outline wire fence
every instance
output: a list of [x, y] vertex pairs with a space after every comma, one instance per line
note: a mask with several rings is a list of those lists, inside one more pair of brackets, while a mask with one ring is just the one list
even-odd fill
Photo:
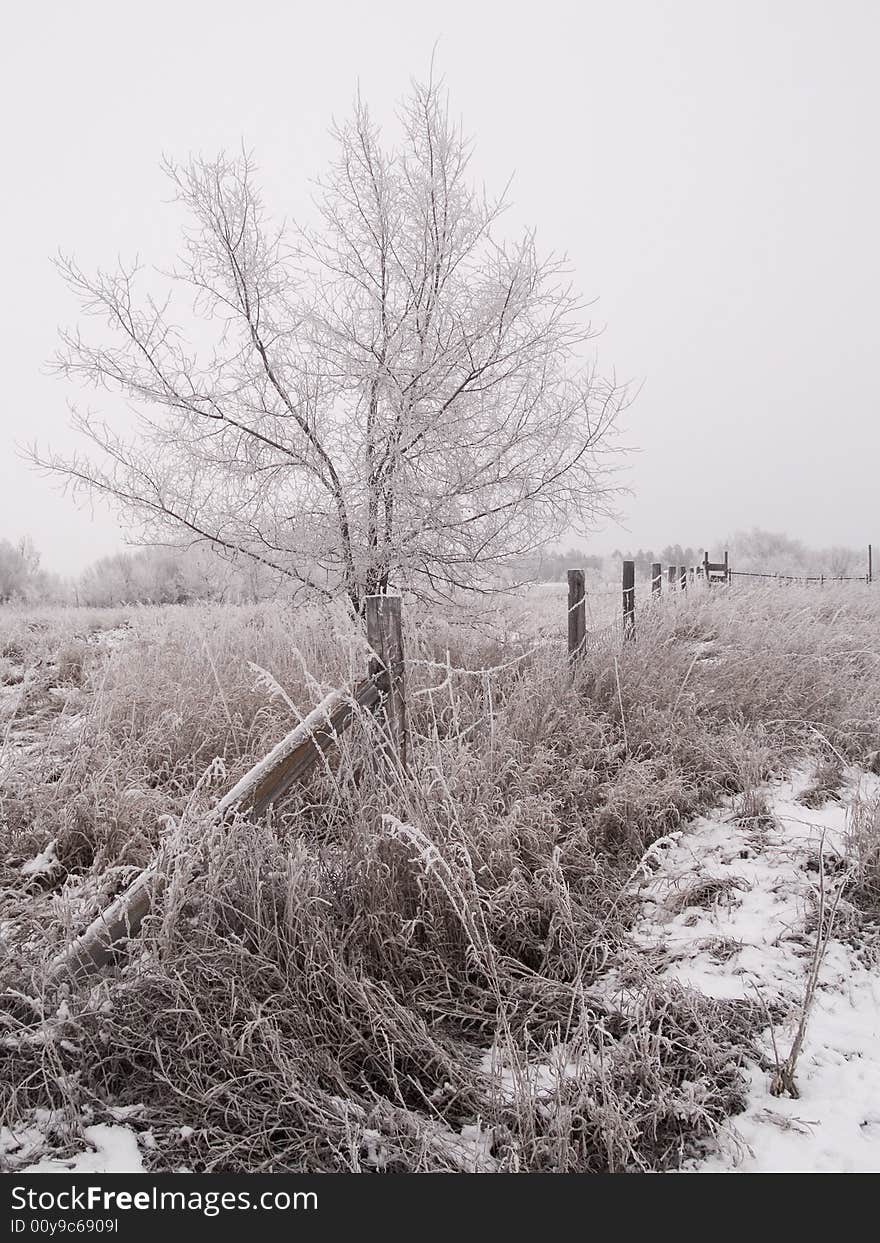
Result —
[[872, 583], [872, 576], [867, 573], [859, 576], [822, 574], [817, 575], [805, 574], [785, 574], [777, 572], [765, 572], [728, 570], [729, 577], [771, 579], [769, 580], [801, 583], [812, 582], [824, 583], [851, 582]]
[[[753, 571], [735, 570], [729, 567], [728, 554], [725, 550], [724, 561], [728, 582], [732, 577], [766, 579], [781, 582], [808, 583], [814, 582], [822, 585], [828, 583], [855, 582], [869, 584], [873, 583], [873, 551], [872, 544], [868, 543], [866, 547], [867, 552], [865, 573], [860, 575], [845, 574], [800, 572], [788, 573], [769, 571]], [[705, 558], [708, 562], [708, 552]]]

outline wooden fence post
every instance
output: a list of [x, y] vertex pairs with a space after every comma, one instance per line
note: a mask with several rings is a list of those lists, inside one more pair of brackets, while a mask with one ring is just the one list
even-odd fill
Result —
[[622, 574], [623, 602], [624, 638], [632, 640], [635, 636], [635, 562], [630, 560], [624, 560]]
[[662, 567], [660, 563], [652, 563], [651, 575], [652, 577], [652, 593], [653, 597], [660, 597], [661, 593], [662, 579]]
[[728, 550], [725, 550], [724, 555], [724, 580], [726, 585], [730, 585], [731, 577], [729, 563], [729, 555]]
[[679, 567], [680, 575], [680, 590], [684, 591], [687, 587], [687, 567], [683, 566]]
[[695, 568], [690, 566], [689, 571], [689, 579], [692, 586], [695, 582]]
[[709, 555], [708, 550], [704, 551], [703, 570], [704, 575], [707, 585], [711, 585], [711, 581], [709, 567]]
[[586, 636], [585, 579], [584, 569], [569, 569], [567, 573], [568, 585], [568, 649], [569, 655], [572, 660], [583, 653]]
[[388, 755], [406, 769], [408, 758], [408, 731], [404, 653], [402, 631], [401, 598], [397, 596], [373, 595], [366, 598], [367, 639], [375, 654], [370, 663], [370, 675], [379, 676], [384, 694], [383, 713], [389, 740]]
[[672, 565], [667, 567], [667, 581], [669, 590], [671, 591], [675, 590], [677, 579], [677, 567]]
[[872, 545], [869, 543], [867, 548], [868, 552], [868, 565], [867, 580], [869, 584], [873, 582], [872, 569]]

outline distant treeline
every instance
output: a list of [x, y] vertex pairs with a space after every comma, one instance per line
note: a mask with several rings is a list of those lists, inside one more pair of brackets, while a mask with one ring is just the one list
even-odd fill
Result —
[[[76, 578], [66, 580], [41, 568], [40, 555], [28, 536], [15, 543], [0, 538], [0, 602], [78, 604], [99, 607], [127, 604], [178, 604], [205, 601], [254, 602], [278, 594], [283, 588], [276, 575], [255, 563], [230, 562], [209, 548], [145, 547], [100, 558]], [[729, 550], [731, 566], [737, 570], [799, 575], [854, 576], [865, 573], [866, 551], [840, 546], [815, 549], [785, 535], [756, 529], [711, 542], [706, 548], [714, 558]], [[574, 546], [564, 551], [550, 549], [510, 561], [508, 580], [520, 582], [564, 582], [568, 568], [580, 567], [603, 577], [618, 577], [623, 559], [635, 561], [637, 576], [649, 577], [652, 564], [696, 567], [706, 549], [676, 544], [659, 549], [618, 550], [604, 557]]]
[[716, 551], [729, 550], [731, 567], [740, 571], [763, 572], [794, 575], [859, 576], [867, 571], [867, 540], [864, 548], [856, 549], [841, 545], [833, 545], [822, 548], [813, 548], [784, 534], [754, 528], [749, 531], [739, 531], [725, 543], [716, 545]]
[[617, 549], [606, 557], [588, 554], [583, 549], [571, 548], [564, 552], [545, 552], [540, 555], [515, 561], [512, 567], [516, 575], [527, 581], [564, 581], [568, 568], [576, 567], [595, 570], [611, 577], [618, 577], [622, 560], [634, 561], [638, 577], [649, 577], [652, 565], [694, 567], [700, 563], [708, 550], [711, 559], [718, 559], [728, 550], [731, 566], [739, 570], [797, 575], [858, 576], [866, 571], [866, 550], [837, 545], [820, 548], [811, 547], [782, 533], [753, 528], [721, 539], [714, 539], [704, 546], [666, 545], [660, 549]]
[[115, 554], [98, 559], [75, 579], [63, 579], [40, 568], [40, 555], [28, 537], [15, 544], [0, 538], [0, 603], [44, 603], [75, 604], [99, 607], [127, 604], [169, 604], [216, 600], [255, 601], [275, 594], [278, 587], [277, 578], [257, 564], [233, 564], [221, 558], [209, 548], [189, 548], [147, 547]]
[[540, 582], [551, 582], [564, 581], [569, 568], [581, 568], [611, 577], [618, 575], [623, 560], [634, 560], [637, 576], [649, 576], [652, 564], [658, 562], [667, 565], [696, 565], [703, 555], [702, 551], [676, 544], [665, 546], [658, 554], [653, 550], [622, 551], [618, 549], [607, 555], [588, 554], [585, 550], [574, 547], [563, 552], [545, 551], [527, 558], [516, 559], [511, 565], [512, 576], [523, 581]]
[[604, 569], [607, 558], [597, 555], [588, 554], [582, 549], [572, 548], [564, 552], [549, 550], [512, 560], [509, 567], [509, 577], [516, 581], [531, 582], [553, 582], [565, 580], [567, 569], [575, 567], [600, 571]]

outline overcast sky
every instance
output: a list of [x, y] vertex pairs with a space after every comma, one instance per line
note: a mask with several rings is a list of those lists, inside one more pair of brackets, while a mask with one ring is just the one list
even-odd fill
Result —
[[246, 144], [254, 150], [271, 205], [290, 217], [308, 211], [309, 179], [320, 172], [331, 150], [328, 123], [348, 110], [358, 81], [378, 118], [387, 118], [412, 75], [425, 74], [434, 43], [455, 111], [476, 140], [475, 171], [498, 190], [512, 173], [515, 222], [535, 226], [544, 248], [567, 251], [596, 323], [607, 325], [598, 347], [605, 367], [644, 386], [626, 421], [627, 437], [641, 450], [632, 463], [626, 526], [597, 535], [594, 549], [703, 543], [753, 525], [787, 531], [813, 544], [880, 542], [880, 367], [878, 363], [880, 172], [878, 161], [880, 6], [875, 0], [616, 0], [529, 4], [476, 0], [441, 4], [168, 0], [43, 2], [5, 11], [0, 67], [5, 177], [0, 214], [4, 243], [0, 338], [3, 357], [0, 538], [32, 534], [48, 567], [68, 574], [121, 544], [111, 513], [80, 511], [22, 463], [13, 444], [33, 439], [69, 447], [65, 383], [43, 373], [58, 327], [76, 314], [48, 259], [61, 246], [88, 267], [133, 254], [168, 264], [177, 234], [158, 160]]

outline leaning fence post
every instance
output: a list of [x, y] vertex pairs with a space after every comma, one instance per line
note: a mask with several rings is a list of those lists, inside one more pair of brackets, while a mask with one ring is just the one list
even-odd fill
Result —
[[630, 560], [624, 560], [622, 574], [623, 602], [624, 637], [631, 640], [635, 635], [635, 562]]
[[585, 574], [583, 569], [569, 569], [567, 573], [568, 585], [568, 651], [572, 660], [583, 652], [586, 636]]
[[660, 597], [661, 593], [662, 577], [662, 567], [660, 563], [652, 563], [651, 573], [652, 581], [652, 597]]
[[388, 753], [403, 768], [407, 767], [409, 738], [408, 731], [404, 653], [402, 630], [401, 597], [386, 595], [373, 595], [366, 598], [367, 640], [375, 655], [370, 664], [370, 674], [380, 678], [384, 695], [383, 711], [389, 740]]

